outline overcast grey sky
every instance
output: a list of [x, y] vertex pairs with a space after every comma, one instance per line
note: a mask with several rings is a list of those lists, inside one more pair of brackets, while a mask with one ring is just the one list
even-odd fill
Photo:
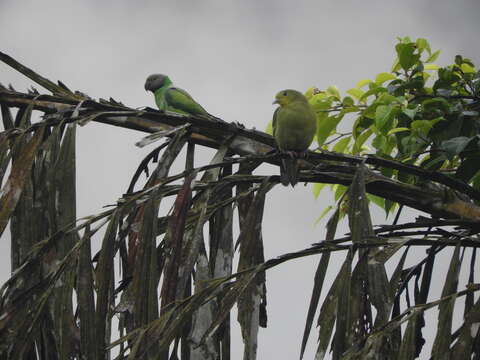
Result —
[[[52, 80], [60, 79], [71, 88], [80, 90], [95, 98], [110, 96], [132, 107], [154, 106], [153, 98], [143, 90], [144, 79], [150, 72], [168, 73], [176, 85], [186, 89], [211, 113], [229, 121], [239, 121], [249, 128], [264, 129], [274, 110], [272, 103], [275, 92], [284, 88], [305, 90], [311, 86], [322, 88], [335, 84], [343, 91], [354, 86], [358, 80], [374, 77], [376, 73], [389, 70], [394, 58], [394, 47], [396, 36], [426, 37], [434, 49], [443, 49], [437, 64], [444, 65], [452, 61], [454, 55], [461, 54], [480, 64], [480, 49], [478, 45], [480, 0], [410, 0], [396, 1], [320, 0], [312, 1], [258, 0], [96, 1], [0, 0], [0, 49]], [[90, 124], [78, 130], [78, 214], [85, 215], [98, 212], [103, 205], [114, 203], [126, 189], [132, 173], [148, 149], [137, 149], [134, 144], [143, 134], [98, 124]], [[317, 259], [307, 259], [284, 265], [268, 273], [269, 328], [260, 330], [259, 359], [289, 359], [297, 357]], [[315, 201], [308, 186], [298, 185], [294, 190], [278, 186], [268, 196], [264, 221], [264, 238], [267, 258], [303, 248], [324, 238], [324, 224], [315, 227], [313, 223], [321, 211], [331, 200], [326, 195]], [[31, 82], [0, 63], [0, 82], [25, 90]], [[7, 241], [1, 241], [0, 283], [8, 277], [9, 251]], [[310, 346], [306, 358], [312, 358], [314, 346]], [[317, 335], [314, 331], [309, 343], [314, 344]], [[383, 215], [375, 210], [378, 221], [383, 221]], [[278, 171], [274, 168], [264, 168], [261, 172]], [[235, 348], [241, 347], [237, 336]], [[240, 359], [239, 351], [232, 359]]]

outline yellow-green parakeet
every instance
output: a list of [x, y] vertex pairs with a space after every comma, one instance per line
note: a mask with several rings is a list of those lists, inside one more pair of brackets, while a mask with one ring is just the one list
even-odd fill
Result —
[[275, 110], [272, 123], [273, 131], [273, 135], [280, 150], [289, 153], [290, 158], [282, 160], [281, 173], [281, 183], [287, 187], [290, 183], [293, 187], [297, 182], [298, 164], [295, 155], [305, 152], [310, 145], [316, 132], [317, 121], [315, 112], [308, 102], [307, 98], [301, 93], [295, 90], [287, 89], [277, 93], [274, 103], [280, 106]]
[[187, 115], [203, 115], [210, 116], [205, 109], [192, 98], [186, 91], [176, 87], [174, 87], [172, 82], [168, 76], [161, 74], [153, 74], [147, 77], [144, 87], [146, 91], [150, 91], [154, 94], [156, 103], [159, 109], [163, 111], [167, 110]]

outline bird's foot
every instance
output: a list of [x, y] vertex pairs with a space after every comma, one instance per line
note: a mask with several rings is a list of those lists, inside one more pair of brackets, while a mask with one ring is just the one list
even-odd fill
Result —
[[304, 150], [306, 151], [299, 152], [297, 153], [299, 158], [305, 159], [309, 159], [307, 158], [309, 157], [308, 150]]
[[234, 121], [230, 122], [230, 124], [236, 127], [241, 129], [245, 129], [245, 125], [237, 121]]
[[285, 153], [292, 159], [294, 159], [298, 157], [299, 155], [299, 153], [295, 151], [286, 151]]

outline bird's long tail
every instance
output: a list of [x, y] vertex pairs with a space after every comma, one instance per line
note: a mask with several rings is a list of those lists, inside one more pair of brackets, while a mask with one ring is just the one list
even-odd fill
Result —
[[296, 185], [297, 181], [298, 167], [298, 163], [297, 159], [289, 158], [285, 158], [287, 159], [282, 159], [281, 174], [281, 181], [284, 186], [288, 186], [289, 184], [293, 187]]

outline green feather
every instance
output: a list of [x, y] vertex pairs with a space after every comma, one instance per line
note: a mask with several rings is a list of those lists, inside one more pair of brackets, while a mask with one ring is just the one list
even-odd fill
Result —
[[208, 115], [207, 111], [199, 104], [185, 91], [179, 88], [171, 87], [165, 93], [165, 98], [167, 105], [167, 110], [177, 112], [194, 115]]
[[[314, 111], [303, 94], [294, 90], [283, 90], [277, 94], [275, 103], [280, 105], [274, 112], [272, 123], [274, 137], [278, 146], [281, 151], [301, 153], [306, 151], [313, 140], [316, 130], [316, 115]], [[283, 186], [290, 184], [293, 186], [297, 183], [298, 165], [297, 159], [291, 158], [283, 159], [281, 169], [281, 178]]]
[[153, 74], [148, 77], [145, 84], [145, 89], [154, 93], [156, 103], [159, 109], [163, 111], [170, 111], [187, 115], [201, 115], [210, 116], [207, 111], [190, 96], [186, 91], [176, 87], [174, 87], [172, 82], [168, 76], [160, 74]]

